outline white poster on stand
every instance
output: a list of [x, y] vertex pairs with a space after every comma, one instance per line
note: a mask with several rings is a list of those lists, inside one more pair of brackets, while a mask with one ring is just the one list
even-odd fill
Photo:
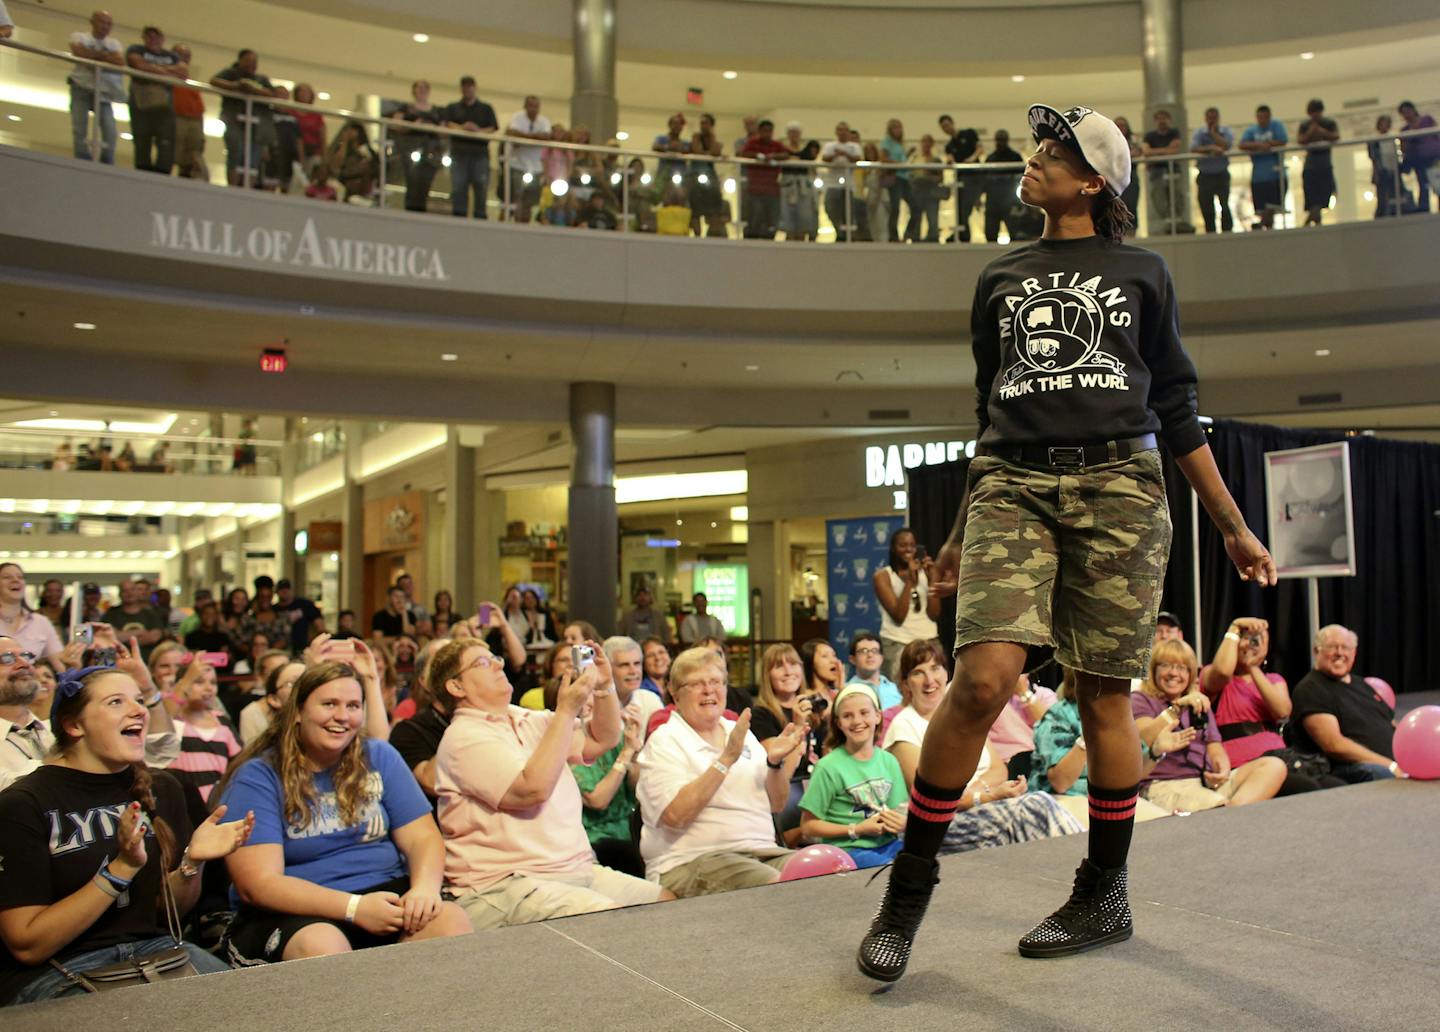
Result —
[[1269, 544], [1280, 577], [1354, 576], [1358, 572], [1355, 555], [1348, 443], [1343, 442], [1265, 453], [1267, 511]]

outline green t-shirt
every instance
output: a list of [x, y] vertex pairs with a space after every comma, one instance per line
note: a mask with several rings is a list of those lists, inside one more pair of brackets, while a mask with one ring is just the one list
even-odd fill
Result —
[[[607, 808], [598, 811], [585, 805], [582, 809], [582, 824], [591, 843], [606, 839], [631, 840], [630, 819], [636, 804], [635, 794], [626, 775]], [[598, 758], [590, 766], [576, 765], [571, 768], [582, 793], [592, 791], [611, 770], [623, 747], [623, 741]]]
[[[827, 753], [816, 765], [799, 807], [826, 822], [847, 825], [868, 819], [886, 807], [899, 808], [907, 802], [908, 796], [902, 771], [896, 757], [877, 747], [868, 761], [860, 762], [842, 747]], [[823, 841], [843, 847], [876, 848], [894, 841], [895, 835], [886, 834], [878, 837], [862, 837], [852, 840], [845, 835]]]

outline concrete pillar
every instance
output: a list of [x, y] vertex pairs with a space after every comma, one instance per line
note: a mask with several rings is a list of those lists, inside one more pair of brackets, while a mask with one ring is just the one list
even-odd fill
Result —
[[458, 430], [451, 425], [447, 431], [445, 466], [447, 493], [444, 522], [444, 553], [446, 567], [442, 576], [442, 584], [449, 587], [457, 606], [472, 607], [478, 602], [474, 577], [475, 565], [476, 490], [475, 449], [460, 444]]
[[752, 521], [748, 524], [747, 562], [751, 589], [761, 591], [762, 617], [758, 637], [767, 640], [789, 640], [792, 632], [789, 579], [788, 531], [783, 521]]
[[618, 521], [614, 484], [615, 384], [590, 382], [570, 384], [570, 423], [573, 448], [568, 510], [569, 542], [569, 617], [591, 621], [604, 636], [615, 632], [618, 583]]
[[202, 572], [198, 586], [209, 589], [215, 596], [217, 604], [220, 600], [215, 569], [215, 548], [209, 537], [209, 530], [207, 525], [206, 532], [206, 538], [202, 548]]
[[344, 483], [342, 494], [342, 517], [343, 525], [339, 595], [342, 609], [353, 609], [357, 615], [357, 627], [365, 628], [369, 614], [366, 610], [364, 595], [364, 493], [361, 481], [362, 425], [357, 421], [345, 422]]
[[590, 130], [592, 140], [602, 144], [614, 136], [617, 127], [618, 109], [615, 86], [616, 38], [616, 0], [573, 0], [573, 83], [571, 105], [571, 125], [586, 125]]
[[[1142, 61], [1145, 89], [1144, 125], [1135, 127], [1141, 137], [1154, 127], [1153, 114], [1163, 108], [1171, 113], [1173, 126], [1180, 132], [1183, 153], [1189, 150], [1190, 130], [1184, 101], [1182, 23], [1181, 0], [1142, 0]], [[1172, 166], [1172, 194], [1166, 203], [1167, 215], [1178, 223], [1193, 222], [1194, 216], [1190, 187], [1195, 175], [1193, 162], [1174, 162]], [[1161, 232], [1162, 227], [1151, 224], [1146, 231], [1153, 234]], [[1147, 197], [1144, 202], [1149, 208], [1155, 199]], [[1147, 174], [1146, 191], [1152, 187]]]
[[294, 481], [298, 467], [298, 447], [295, 440], [298, 420], [287, 418], [284, 422], [283, 442], [279, 457], [279, 473], [281, 481], [281, 513], [279, 517], [277, 531], [279, 539], [276, 548], [278, 574], [275, 580], [290, 579], [294, 583], [296, 596], [304, 596], [304, 577], [298, 574], [294, 546], [296, 530], [294, 510], [292, 506], [292, 496]]

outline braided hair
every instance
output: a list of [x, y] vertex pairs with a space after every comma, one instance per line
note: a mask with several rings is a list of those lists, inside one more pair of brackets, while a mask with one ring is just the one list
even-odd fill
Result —
[[1097, 234], [1111, 243], [1120, 243], [1128, 233], [1133, 232], [1135, 225], [1135, 217], [1121, 197], [1107, 189], [1101, 191], [1092, 202], [1090, 214]]

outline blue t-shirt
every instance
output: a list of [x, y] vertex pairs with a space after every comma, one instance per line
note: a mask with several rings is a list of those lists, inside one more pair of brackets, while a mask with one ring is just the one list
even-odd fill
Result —
[[[1229, 156], [1224, 154], [1211, 154], [1196, 159], [1197, 172], [1204, 174], [1224, 173], [1228, 168]], [[1203, 125], [1192, 134], [1191, 148], [1211, 145], [1214, 141], [1207, 125]], [[1235, 145], [1233, 132], [1228, 127], [1220, 126], [1217, 131], [1228, 149], [1233, 149]]]
[[869, 688], [876, 693], [880, 710], [883, 711], [902, 704], [903, 700], [898, 687], [890, 680], [881, 673], [879, 686], [857, 677], [852, 677], [847, 684], [859, 684]]
[[368, 738], [364, 744], [369, 772], [370, 797], [355, 825], [341, 826], [330, 770], [314, 774], [316, 796], [314, 813], [307, 827], [286, 826], [283, 789], [269, 754], [249, 760], [237, 772], [222, 797], [231, 813], [255, 812], [255, 826], [248, 844], [281, 844], [284, 850], [285, 874], [339, 891], [357, 892], [406, 875], [406, 861], [391, 839], [391, 831], [432, 813], [432, 808], [398, 752], [386, 742]]
[[[1280, 179], [1281, 162], [1282, 156], [1273, 152], [1251, 153], [1252, 166], [1251, 177], [1252, 182], [1271, 182]], [[1270, 141], [1288, 143], [1288, 135], [1282, 123], [1273, 119], [1264, 130], [1258, 124], [1252, 125], [1245, 130], [1241, 138], [1241, 143]]]
[[[1068, 754], [1083, 733], [1078, 705], [1073, 699], [1058, 698], [1034, 726], [1034, 741], [1028, 790], [1056, 794], [1049, 778], [1049, 771]], [[1069, 789], [1063, 795], [1085, 796], [1088, 791], [1088, 767], [1083, 768]]]
[[[909, 160], [904, 143], [886, 135], [881, 144], [882, 149], [886, 157], [891, 163], [906, 164]], [[909, 179], [909, 172], [905, 170], [894, 170], [899, 179]]]

